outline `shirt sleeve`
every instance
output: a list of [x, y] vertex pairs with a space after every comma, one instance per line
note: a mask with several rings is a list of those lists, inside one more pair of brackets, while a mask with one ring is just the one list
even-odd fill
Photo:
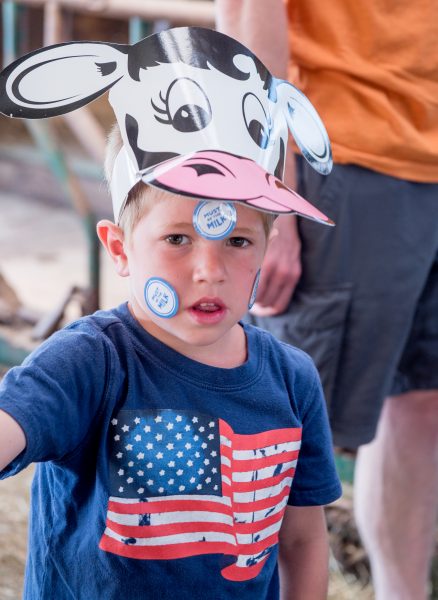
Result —
[[307, 395], [303, 404], [302, 419], [302, 440], [295, 473], [288, 504], [295, 506], [327, 505], [341, 496], [342, 488], [335, 467], [331, 432], [329, 426], [326, 405], [318, 373], [312, 361], [310, 376], [307, 380]]
[[0, 385], [0, 409], [8, 413], [23, 429], [26, 439], [26, 446], [23, 452], [0, 473], [0, 479], [16, 474], [32, 462], [64, 459], [77, 448], [88, 434], [92, 425], [99, 416], [105, 404], [107, 394], [112, 384], [111, 353], [109, 343], [102, 334], [78, 330], [73, 327], [56, 333], [45, 342], [26, 359], [21, 366], [13, 368], [5, 375]]

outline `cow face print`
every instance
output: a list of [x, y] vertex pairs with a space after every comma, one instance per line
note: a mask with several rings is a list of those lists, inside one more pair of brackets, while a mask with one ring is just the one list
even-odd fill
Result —
[[254, 160], [268, 171], [282, 175], [284, 164], [284, 153], [282, 149], [287, 140], [288, 130], [287, 123], [280, 104], [270, 99], [269, 94], [252, 58], [244, 55], [236, 55], [234, 63], [241, 72], [242, 79], [234, 78], [212, 66], [201, 68], [180, 62], [159, 64], [139, 71], [139, 81], [129, 80], [111, 89], [109, 98], [117, 117], [118, 122], [124, 124], [126, 148], [141, 171], [156, 164], [155, 156], [171, 152], [180, 156], [203, 150], [222, 150]]
[[[251, 204], [266, 211], [281, 205], [281, 212], [297, 212], [295, 201], [285, 199], [284, 186], [274, 185], [272, 175], [282, 180], [288, 131], [292, 132], [306, 159], [320, 172], [328, 173], [332, 165], [330, 147], [324, 126], [307, 98], [289, 83], [274, 78], [254, 54], [236, 40], [212, 30], [188, 27], [167, 30], [144, 39], [132, 46], [85, 42], [61, 44], [44, 48], [19, 59], [0, 74], [0, 110], [9, 116], [39, 118], [63, 114], [86, 104], [106, 91], [117, 118], [124, 145], [115, 165], [112, 189], [115, 214], [118, 219], [127, 194], [139, 179], [179, 193], [196, 196], [196, 189], [211, 190], [211, 196], [222, 198], [221, 188], [231, 190], [234, 201], [249, 201], [249, 174], [239, 173], [240, 165], [247, 165], [252, 173], [248, 160], [259, 168], [265, 202], [251, 196]], [[188, 167], [201, 178], [191, 190], [173, 177], [155, 177], [152, 169], [158, 166], [163, 170], [177, 167], [176, 172], [184, 178]], [[301, 212], [304, 205], [300, 204], [299, 213], [327, 222], [324, 215], [315, 216], [314, 210]], [[179, 157], [190, 157], [190, 167], [174, 160]], [[283, 197], [274, 197], [281, 188]]]
[[188, 133], [202, 130], [209, 124], [212, 118], [212, 112], [211, 105], [206, 94], [203, 90], [201, 85], [190, 78], [176, 78], [170, 85], [164, 98], [160, 90], [159, 97], [161, 103], [161, 107], [151, 99], [151, 104], [156, 114], [154, 116], [157, 121], [163, 124], [171, 125], [177, 131]]

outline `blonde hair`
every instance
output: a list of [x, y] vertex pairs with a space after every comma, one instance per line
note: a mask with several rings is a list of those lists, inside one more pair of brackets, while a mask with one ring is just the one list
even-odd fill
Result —
[[[153, 202], [157, 202], [170, 197], [170, 193], [139, 181], [131, 189], [128, 194], [122, 209], [118, 224], [124, 232], [126, 236], [130, 235], [139, 221], [144, 215]], [[123, 145], [123, 142], [118, 124], [115, 123], [110, 132], [107, 141], [104, 165], [104, 172], [107, 183], [110, 184], [116, 158]], [[276, 215], [259, 211], [261, 215], [266, 236], [267, 238], [271, 231]]]

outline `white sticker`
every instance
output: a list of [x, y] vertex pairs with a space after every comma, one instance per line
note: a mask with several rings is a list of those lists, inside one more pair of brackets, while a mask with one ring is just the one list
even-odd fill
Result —
[[178, 297], [176, 292], [170, 284], [161, 278], [155, 277], [157, 278], [151, 278], [146, 282], [144, 292], [145, 301], [150, 310], [156, 315], [160, 317], [167, 318], [173, 317], [176, 313], [178, 309]]
[[237, 220], [237, 212], [235, 207], [231, 202], [211, 201], [201, 201], [195, 208], [193, 216], [193, 225], [198, 234], [207, 239], [214, 240], [219, 240], [228, 236], [235, 228]]

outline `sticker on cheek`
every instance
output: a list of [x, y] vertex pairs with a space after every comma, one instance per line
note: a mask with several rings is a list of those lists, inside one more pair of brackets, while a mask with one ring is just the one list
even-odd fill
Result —
[[219, 240], [224, 238], [231, 234], [236, 225], [237, 219], [237, 212], [235, 207], [232, 202], [210, 201], [201, 201], [196, 205], [193, 215], [193, 225], [197, 233], [203, 237], [210, 240]]
[[261, 273], [261, 269], [260, 268], [257, 272], [253, 286], [248, 306], [249, 311], [253, 306], [255, 302]]
[[149, 309], [156, 315], [163, 318], [169, 318], [174, 316], [177, 312], [179, 303], [177, 293], [171, 285], [163, 279], [157, 277], [148, 279], [145, 285], [144, 294], [145, 301]]

